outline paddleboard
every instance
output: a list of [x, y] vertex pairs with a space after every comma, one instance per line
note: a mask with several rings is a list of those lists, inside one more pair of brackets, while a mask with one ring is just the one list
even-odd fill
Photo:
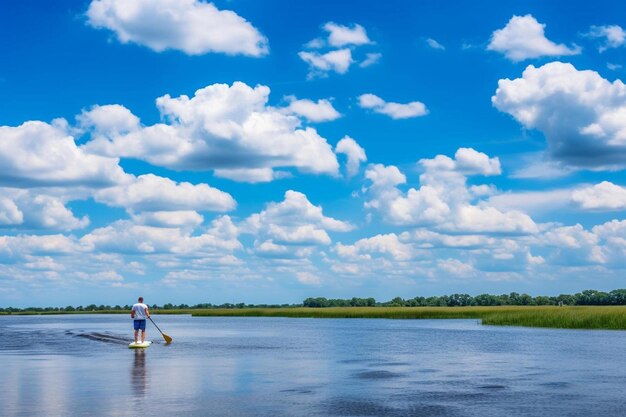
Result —
[[152, 342], [150, 341], [149, 341], [142, 342], [132, 342], [129, 344], [129, 348], [133, 349], [140, 348], [146, 348], [150, 346]]

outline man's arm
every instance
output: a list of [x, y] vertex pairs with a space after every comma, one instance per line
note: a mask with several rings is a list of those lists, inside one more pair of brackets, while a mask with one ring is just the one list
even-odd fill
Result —
[[150, 314], [148, 308], [149, 307], [146, 307], [145, 312], [147, 317], [150, 318]]
[[131, 318], [133, 318], [134, 320], [135, 314], [134, 308], [131, 308]]

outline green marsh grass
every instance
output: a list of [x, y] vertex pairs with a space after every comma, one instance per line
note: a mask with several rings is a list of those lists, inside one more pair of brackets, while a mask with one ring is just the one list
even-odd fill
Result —
[[626, 306], [574, 306], [570, 307], [544, 306], [499, 306], [495, 307], [344, 307], [314, 308], [220, 309], [195, 310], [190, 313], [194, 316], [249, 316], [311, 318], [376, 318], [399, 319], [480, 319], [484, 325], [517, 326], [554, 328], [626, 330]]
[[[152, 310], [151, 314], [189, 314], [196, 317], [215, 316], [317, 318], [371, 318], [394, 319], [479, 319], [485, 325], [537, 327], [552, 328], [626, 330], [626, 306], [568, 306], [564, 307], [550, 306], [495, 306], [493, 307], [344, 307], [310, 308], [305, 307], [291, 308], [254, 308], [232, 309], [162, 309]], [[130, 314], [127, 310], [102, 310], [100, 311], [26, 311], [10, 313], [14, 315], [89, 314]]]

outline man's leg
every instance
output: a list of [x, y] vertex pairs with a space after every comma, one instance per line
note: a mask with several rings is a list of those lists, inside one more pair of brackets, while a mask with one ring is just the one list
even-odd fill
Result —
[[144, 328], [141, 332], [141, 342], [144, 343], [145, 339], [145, 335], [146, 331]]
[[138, 334], [139, 330], [135, 330], [134, 333], [134, 342], [137, 343], [138, 339]]

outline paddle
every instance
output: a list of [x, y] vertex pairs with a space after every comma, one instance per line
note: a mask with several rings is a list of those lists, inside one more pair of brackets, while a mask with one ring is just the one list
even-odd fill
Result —
[[168, 344], [172, 342], [172, 338], [169, 336], [163, 333], [159, 327], [155, 324], [151, 317], [148, 317], [153, 324], [159, 331], [162, 335], [167, 345]]

